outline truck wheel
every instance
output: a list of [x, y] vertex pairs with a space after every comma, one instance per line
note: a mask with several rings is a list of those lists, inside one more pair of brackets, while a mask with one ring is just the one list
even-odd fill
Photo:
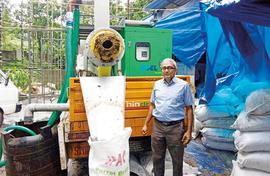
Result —
[[70, 159], [68, 160], [68, 164], [67, 175], [70, 176], [88, 176], [89, 171], [88, 166], [88, 158], [82, 158], [78, 159]]
[[130, 164], [130, 176], [150, 176], [150, 175], [146, 170], [140, 163], [138, 159], [132, 154], [130, 154], [129, 162]]
[[2, 126], [4, 118], [4, 113], [2, 109], [0, 107], [0, 128]]

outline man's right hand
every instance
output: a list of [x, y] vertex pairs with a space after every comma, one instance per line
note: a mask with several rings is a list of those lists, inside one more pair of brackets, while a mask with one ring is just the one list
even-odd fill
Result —
[[147, 125], [144, 125], [141, 131], [142, 131], [142, 134], [145, 135], [147, 134]]

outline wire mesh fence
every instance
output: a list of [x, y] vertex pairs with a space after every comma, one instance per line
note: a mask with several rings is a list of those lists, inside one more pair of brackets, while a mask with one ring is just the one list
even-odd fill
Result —
[[[18, 1], [0, 0], [0, 69], [10, 74], [11, 79], [20, 89], [23, 96], [30, 103], [43, 103], [50, 99], [56, 99], [59, 94], [65, 74], [65, 16], [70, 7], [69, 1], [65, 0], [60, 3], [58, 0], [24, 0]], [[119, 0], [110, 0], [111, 25], [118, 25], [128, 13], [135, 11], [142, 11], [142, 9], [131, 8], [131, 6], [126, 6]], [[94, 5], [92, 0], [85, 4], [72, 4], [80, 6], [80, 25], [86, 28], [94, 23], [93, 9]]]
[[64, 29], [65, 14], [68, 9], [68, 4], [64, 3], [60, 4], [53, 0], [45, 2], [37, 1], [32, 1], [16, 3], [15, 4], [10, 1], [2, 0], [1, 7], [1, 47], [0, 49], [2, 53], [1, 64], [1, 69], [9, 73], [15, 84], [20, 88], [21, 94], [23, 97], [27, 98], [29, 103], [43, 103], [50, 99], [56, 99], [59, 93], [65, 74], [65, 27]]

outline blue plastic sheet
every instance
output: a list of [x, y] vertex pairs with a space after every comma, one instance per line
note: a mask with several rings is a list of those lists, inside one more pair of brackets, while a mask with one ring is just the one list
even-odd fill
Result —
[[[199, 4], [198, 0], [177, 0], [163, 1], [163, 3], [159, 0], [155, 0], [146, 7], [153, 8], [162, 8], [171, 3], [179, 4], [183, 5], [177, 10], [158, 21], [155, 27], [160, 28], [172, 29], [173, 33], [173, 53], [180, 61], [189, 66], [196, 64], [206, 49], [206, 75], [205, 86], [201, 92], [200, 96], [200, 103], [210, 103], [215, 93], [227, 86], [235, 93], [231, 96], [237, 96], [243, 102], [239, 102], [237, 112], [241, 111], [246, 97], [249, 93], [257, 89], [269, 86], [270, 78], [270, 13], [270, 0], [205, 0]], [[253, 87], [247, 91], [239, 91], [249, 87]]]
[[201, 31], [201, 27], [202, 23], [200, 10], [199, 5], [199, 0], [192, 0], [181, 7], [156, 23], [155, 28], [171, 29], [173, 32], [173, 39], [172, 43], [173, 47], [173, 54], [183, 63], [188, 66], [193, 66], [200, 59], [202, 55], [205, 51], [205, 47], [203, 37]]
[[255, 24], [257, 25], [270, 26], [270, 4], [269, 0], [208, 0], [209, 8], [210, 9], [207, 9], [208, 13], [209, 13], [221, 19], [230, 20], [240, 22], [245, 22]]
[[[212, 4], [202, 4], [201, 8], [203, 12], [204, 22], [203, 31], [207, 37], [205, 39], [205, 43], [207, 48], [206, 84], [202, 94], [201, 95], [201, 102], [210, 102], [216, 91], [221, 89], [225, 86], [231, 88], [237, 97], [238, 96], [244, 102], [249, 93], [257, 89], [268, 87], [270, 80], [270, 53], [269, 51], [270, 43], [265, 41], [270, 41], [270, 28], [266, 26], [260, 26], [260, 20], [265, 20], [258, 15], [260, 10], [265, 13], [264, 17], [267, 17], [270, 13], [270, 9], [266, 12], [264, 6], [261, 10], [259, 5], [252, 9], [246, 9], [242, 11], [239, 6], [239, 13], [236, 13], [237, 9], [235, 8], [237, 3], [233, 3], [231, 6], [227, 4], [223, 6], [226, 10], [222, 10], [221, 5], [217, 7]], [[249, 14], [245, 19], [243, 14], [247, 13], [252, 13], [252, 22]], [[243, 1], [246, 6], [249, 1]], [[247, 93], [244, 94], [238, 90], [242, 90]], [[214, 14], [220, 18], [210, 15]], [[237, 14], [238, 14], [242, 17], [238, 18]], [[218, 2], [222, 4], [222, 0]], [[231, 16], [232, 12], [235, 16]]]
[[198, 167], [199, 171], [202, 172], [202, 175], [230, 175], [232, 168], [232, 160], [236, 158], [236, 156], [234, 152], [224, 151], [211, 149], [204, 146], [202, 144], [200, 139], [196, 139], [198, 140], [193, 140], [188, 144], [186, 149], [185, 150], [184, 161], [190, 164], [192, 164]]
[[[207, 51], [206, 58], [206, 80], [204, 89], [201, 95], [201, 100], [204, 100], [206, 102], [210, 102], [210, 101], [214, 95], [217, 86], [222, 85], [230, 85], [232, 81], [235, 76], [237, 76], [237, 72], [239, 71], [239, 64], [234, 63], [235, 59], [234, 53], [233, 53], [227, 40], [222, 30], [222, 28], [218, 18], [212, 16], [204, 11], [208, 7], [203, 4], [202, 3], [202, 7], [204, 19], [204, 24], [202, 28], [202, 32], [205, 33], [206, 39], [205, 37], [206, 51]], [[226, 77], [232, 78], [232, 79], [226, 79]], [[221, 82], [221, 84], [217, 83]]]

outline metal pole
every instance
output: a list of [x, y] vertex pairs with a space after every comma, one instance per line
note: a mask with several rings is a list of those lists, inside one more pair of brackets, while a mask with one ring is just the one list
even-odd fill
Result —
[[43, 84], [44, 86], [44, 68], [42, 62], [44, 59], [44, 48], [42, 47], [43, 45], [43, 39], [44, 41], [43, 37], [43, 33], [42, 32], [41, 43], [41, 56], [40, 60], [41, 70], [42, 86], [42, 93], [43, 99], [43, 103], [45, 103], [45, 95], [44, 91], [45, 92], [44, 88]]
[[32, 76], [31, 61], [31, 55], [32, 57], [31, 48], [31, 31], [28, 31], [28, 61], [29, 77], [29, 89], [28, 93], [29, 91], [28, 103], [31, 104], [31, 97], [32, 99], [31, 95], [32, 97], [31, 92]]
[[[0, 63], [1, 65], [2, 57], [2, 46], [3, 48], [2, 39], [2, 30], [0, 30]], [[2, 27], [2, 17], [3, 5], [3, 1], [1, 1], [0, 8], [0, 27]]]
[[[60, 80], [59, 85], [60, 85], [64, 82], [63, 81], [62, 76], [63, 78], [62, 73], [62, 50], [60, 49], [60, 57], [59, 62], [60, 68], [59, 66], [60, 70], [60, 76], [59, 74], [60, 79], [58, 80]], [[63, 33], [61, 30], [60, 39], [60, 47], [61, 49], [62, 47]], [[62, 18], [63, 13], [62, 15], [63, 8], [61, 3], [60, 8], [60, 15]], [[62, 88], [59, 86], [59, 90], [60, 89]], [[59, 93], [58, 97], [60, 95]]]
[[[21, 30], [21, 61], [23, 64], [24, 60], [24, 46], [23, 48], [24, 44], [23, 42], [24, 40], [24, 34], [23, 25], [23, 21], [22, 8], [21, 10], [21, 20], [20, 24]], [[23, 4], [23, 3], [21, 0], [21, 9]]]
[[[29, 89], [28, 91], [29, 95], [28, 99], [28, 103], [31, 104], [32, 95], [31, 93], [32, 77], [32, 62], [31, 58], [32, 60], [31, 44], [31, 30], [28, 30], [28, 61], [29, 77]], [[32, 10], [30, 6], [32, 4], [28, 4], [28, 10], [27, 8], [29, 16], [28, 21], [30, 27], [29, 27], [30, 29], [32, 25], [31, 25], [33, 14]]]
[[130, 4], [130, 0], [127, 1], [128, 14], [128, 19], [130, 19], [130, 10], [129, 6]]
[[[49, 41], [51, 45], [50, 50], [50, 77], [47, 81], [48, 84], [48, 82], [53, 83], [55, 79], [55, 72], [53, 60], [55, 59], [53, 59], [54, 57], [53, 42], [53, 31], [51, 31], [50, 34], [50, 41]], [[51, 99], [52, 94], [51, 93], [50, 95], [48, 91], [48, 95]]]

